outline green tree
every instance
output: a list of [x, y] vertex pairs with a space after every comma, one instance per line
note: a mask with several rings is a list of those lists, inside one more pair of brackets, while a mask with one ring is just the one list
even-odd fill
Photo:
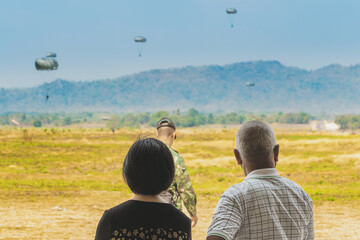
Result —
[[141, 113], [139, 116], [139, 123], [141, 124], [145, 124], [149, 122], [150, 118], [150, 114], [148, 113]]
[[34, 121], [33, 122], [33, 126], [36, 127], [42, 127], [42, 124], [40, 120], [36, 120]]
[[214, 121], [215, 123], [220, 124], [226, 124], [226, 120], [224, 116], [222, 115], [216, 115]]
[[225, 115], [225, 121], [227, 124], [231, 124], [238, 123], [238, 115], [234, 112], [230, 113], [229, 113]]
[[187, 115], [182, 117], [181, 125], [185, 127], [192, 127], [196, 125], [195, 118], [194, 118], [190, 116]]
[[335, 120], [335, 123], [339, 125], [340, 125], [340, 129], [348, 129], [348, 117], [344, 115], [339, 115], [341, 116], [337, 116]]
[[201, 114], [200, 114], [196, 116], [195, 119], [195, 124], [196, 126], [205, 125], [206, 123], [206, 119], [205, 115]]
[[149, 122], [149, 125], [152, 126], [156, 126], [157, 123], [160, 118], [165, 117], [169, 117], [169, 113], [166, 111], [159, 111], [151, 115]]
[[115, 129], [123, 126], [122, 120], [121, 118], [117, 116], [113, 116], [112, 119], [112, 120], [106, 122], [106, 127], [110, 129]]
[[5, 116], [1, 116], [0, 119], [0, 124], [3, 125], [9, 125], [10, 123], [9, 117], [6, 115]]
[[214, 124], [215, 122], [214, 117], [212, 113], [211, 112], [208, 116], [207, 120], [207, 124]]
[[122, 123], [123, 121], [123, 126], [128, 127], [137, 127], [139, 125], [138, 122], [137, 116], [131, 113], [126, 114], [123, 118]]
[[71, 125], [72, 124], [72, 120], [71, 117], [65, 117], [62, 124], [64, 126]]
[[188, 116], [194, 118], [199, 115], [199, 111], [194, 108], [192, 108], [188, 110], [186, 114]]

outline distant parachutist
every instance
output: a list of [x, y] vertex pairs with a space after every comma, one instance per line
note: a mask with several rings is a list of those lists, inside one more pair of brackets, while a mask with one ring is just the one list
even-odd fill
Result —
[[237, 9], [233, 8], [230, 8], [226, 9], [226, 12], [229, 16], [231, 24], [231, 28], [235, 27], [234, 26], [233, 22], [234, 22], [235, 15], [237, 14]]
[[255, 84], [254, 82], [246, 82], [245, 86], [249, 88], [248, 94], [249, 92], [249, 98], [251, 98], [251, 92], [250, 88], [252, 88], [256, 85]]
[[[48, 52], [50, 53], [46, 53], [46, 57], [38, 58], [35, 61], [35, 67], [37, 71], [52, 71], [57, 70], [59, 65], [55, 58], [57, 57], [56, 53], [52, 52]], [[48, 91], [49, 93], [49, 89], [47, 89], [46, 93], [45, 102], [47, 102], [48, 101], [50, 96], [49, 97]]]
[[136, 44], [138, 48], [139, 55], [137, 56], [141, 57], [142, 56], [142, 52], [143, 46], [146, 42], [147, 40], [145, 37], [141, 36], [136, 36], [134, 39], [134, 41]]

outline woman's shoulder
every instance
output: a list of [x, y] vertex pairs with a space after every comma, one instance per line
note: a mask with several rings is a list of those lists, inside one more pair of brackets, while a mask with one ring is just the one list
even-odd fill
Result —
[[143, 211], [147, 209], [157, 211], [163, 211], [161, 210], [173, 212], [174, 214], [179, 213], [183, 213], [180, 211], [178, 212], [176, 208], [171, 204], [167, 203], [151, 202], [136, 200], [132, 200], [132, 199], [124, 202], [107, 210], [107, 212], [111, 213], [131, 211]]
[[[138, 234], [145, 236], [149, 236], [155, 232], [157, 236], [167, 235], [169, 234], [174, 236], [174, 239], [191, 239], [191, 220], [182, 212], [170, 204], [166, 203], [146, 202], [134, 200], [129, 200], [114, 207], [108, 210], [104, 214], [105, 224], [111, 226], [110, 232], [112, 232], [113, 237], [117, 237], [121, 234], [129, 234], [132, 236]], [[177, 234], [179, 238], [175, 237]]]
[[149, 202], [140, 201], [136, 200], [129, 200], [122, 203], [106, 211], [109, 216], [113, 216], [115, 217], [119, 215], [125, 216], [127, 215], [132, 216], [141, 215], [146, 218], [148, 217], [155, 218], [159, 217], [160, 218], [166, 217], [167, 219], [171, 219], [175, 221], [180, 222], [179, 221], [185, 224], [191, 222], [191, 221], [183, 212], [179, 210], [171, 204], [167, 203]]
[[191, 221], [190, 218], [185, 215], [182, 211], [178, 209], [174, 206], [172, 204], [168, 204], [167, 208], [168, 208], [169, 213], [170, 213], [185, 221]]
[[125, 201], [125, 202], [119, 204], [111, 208], [106, 210], [105, 213], [108, 215], [115, 214], [113, 213], [121, 212], [127, 209], [129, 206], [130, 205], [129, 201]]

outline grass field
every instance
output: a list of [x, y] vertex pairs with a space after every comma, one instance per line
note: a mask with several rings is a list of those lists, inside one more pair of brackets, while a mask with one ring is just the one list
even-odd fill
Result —
[[[121, 129], [114, 134], [107, 130], [78, 128], [58, 129], [20, 129], [0, 128], [0, 239], [93, 239], [98, 221], [105, 210], [132, 197], [131, 193], [123, 181], [121, 175], [122, 162], [128, 149], [142, 131]], [[315, 216], [316, 239], [360, 239], [360, 136], [343, 133], [313, 133], [305, 127], [274, 125], [280, 147], [280, 160], [278, 166], [279, 173], [301, 185], [313, 199]], [[174, 147], [184, 156], [198, 199], [198, 207], [199, 223], [193, 230], [193, 240], [205, 239], [207, 228], [218, 199], [225, 189], [243, 180], [244, 176], [241, 170], [235, 163], [232, 153], [237, 128], [211, 128], [179, 129]], [[151, 133], [151, 128], [141, 133]]]

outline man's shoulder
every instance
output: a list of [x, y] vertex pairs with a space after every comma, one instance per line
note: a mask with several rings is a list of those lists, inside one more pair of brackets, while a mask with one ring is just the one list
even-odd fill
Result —
[[293, 188], [294, 189], [298, 189], [299, 191], [303, 191], [305, 192], [301, 186], [295, 182], [287, 178], [283, 177], [280, 178], [283, 183], [289, 187]]
[[228, 199], [227, 201], [236, 202], [240, 203], [243, 202], [253, 201], [254, 198], [264, 197], [269, 194], [276, 189], [289, 190], [287, 191], [279, 191], [285, 194], [295, 195], [304, 200], [309, 204], [311, 204], [311, 199], [308, 195], [303, 188], [294, 182], [286, 178], [282, 177], [268, 179], [247, 179], [239, 183], [233, 185], [226, 190], [222, 195], [223, 200]]
[[169, 146], [170, 151], [174, 154], [176, 154], [180, 155], [180, 153], [176, 150], [170, 147]]
[[[247, 190], [250, 191], [263, 192], [263, 194], [267, 193], [269, 189], [270, 190], [281, 189], [281, 192], [286, 195], [296, 196], [299, 197], [309, 203], [311, 202], [311, 198], [309, 196], [301, 186], [293, 181], [287, 178], [280, 176], [276, 178], [258, 179], [250, 179], [243, 182], [248, 186]], [[265, 190], [267, 191], [262, 191]]]
[[299, 191], [306, 193], [305, 192], [301, 186], [289, 179], [280, 176], [276, 178], [261, 179], [257, 178], [245, 179], [241, 182], [233, 185], [224, 192], [224, 194], [228, 195], [239, 194], [245, 194], [252, 191], [256, 191], [269, 188], [269, 186], [276, 188], [280, 188], [286, 186], [289, 188], [296, 189]]
[[311, 201], [311, 198], [310, 197], [306, 192], [300, 185], [293, 181], [284, 177], [282, 177], [282, 180], [291, 188], [302, 194], [304, 198], [305, 197]]
[[230, 187], [226, 190], [225, 191], [222, 196], [224, 197], [231, 198], [237, 198], [242, 195], [247, 193], [248, 187], [248, 183], [244, 181], [241, 182], [236, 184], [235, 184]]
[[169, 148], [173, 156], [177, 158], [181, 158], [182, 157], [180, 153], [176, 150], [170, 147]]

